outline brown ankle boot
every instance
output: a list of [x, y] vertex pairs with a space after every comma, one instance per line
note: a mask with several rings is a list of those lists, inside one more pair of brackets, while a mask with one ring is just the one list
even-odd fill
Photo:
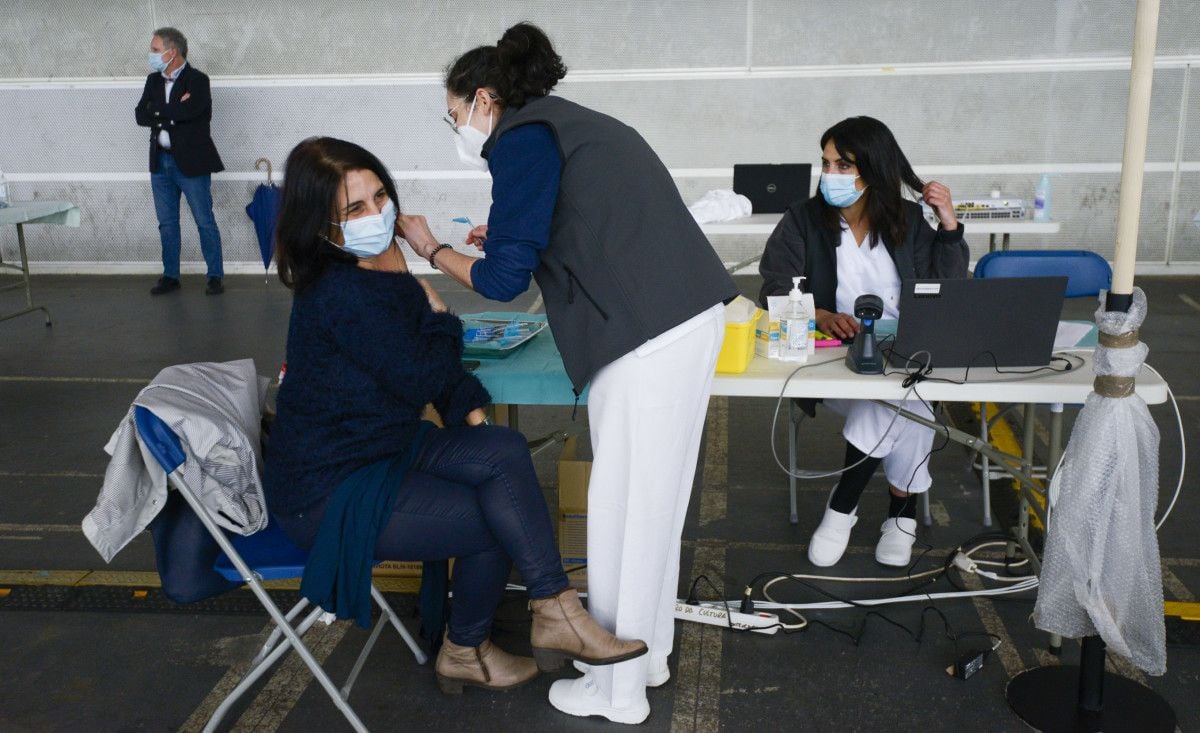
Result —
[[538, 676], [538, 669], [533, 659], [509, 654], [486, 639], [479, 647], [460, 646], [450, 641], [447, 635], [444, 639], [435, 663], [435, 668], [439, 689], [446, 694], [462, 694], [464, 684], [491, 690], [507, 690], [523, 685]]
[[592, 665], [607, 665], [635, 658], [647, 652], [647, 645], [641, 640], [621, 640], [599, 625], [582, 607], [576, 590], [569, 588], [554, 596], [530, 601], [529, 606], [533, 614], [531, 638], [534, 658], [542, 671], [552, 671], [559, 668], [569, 660], [575, 660]]

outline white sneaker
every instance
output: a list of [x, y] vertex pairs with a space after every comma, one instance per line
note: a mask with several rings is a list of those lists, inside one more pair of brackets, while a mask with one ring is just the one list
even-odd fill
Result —
[[[663, 686], [670, 680], [670, 672], [667, 657], [648, 656], [649, 663], [647, 681], [647, 687], [656, 688]], [[573, 663], [574, 668], [581, 673], [587, 674], [590, 670], [590, 666], [575, 659]]]
[[917, 524], [915, 519], [901, 517], [899, 518], [888, 518], [881, 527], [881, 537], [876, 548], [875, 557], [877, 562], [884, 565], [896, 567], [905, 567], [909, 565], [911, 558]]
[[811, 563], [820, 567], [828, 567], [837, 563], [843, 555], [848, 545], [851, 529], [857, 522], [856, 513], [845, 514], [832, 509], [827, 506], [822, 521], [812, 536], [808, 548], [808, 557]]
[[595, 715], [602, 716], [613, 722], [634, 725], [644, 722], [650, 714], [649, 702], [644, 698], [639, 702], [627, 708], [615, 708], [600, 694], [598, 684], [590, 674], [585, 674], [581, 677], [573, 680], [563, 679], [555, 681], [550, 688], [548, 698], [551, 705], [558, 710], [571, 715], [583, 717]]

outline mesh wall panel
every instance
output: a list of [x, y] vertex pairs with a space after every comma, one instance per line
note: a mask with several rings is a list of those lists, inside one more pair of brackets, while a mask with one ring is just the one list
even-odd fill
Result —
[[[281, 85], [260, 76], [403, 73], [437, 74], [458, 52], [494, 39], [510, 23], [527, 18], [545, 27], [572, 70], [668, 69], [743, 66], [748, 55], [761, 66], [980, 61], [1128, 56], [1132, 35], [1133, 4], [1123, 1], [882, 3], [848, 0], [836, 6], [791, 0], [567, 3], [528, 0], [482, 9], [472, 2], [367, 4], [306, 0], [245, 2], [15, 0], [0, 17], [0, 77], [125, 77], [66, 86], [0, 84], [0, 170], [34, 179], [11, 184], [13, 198], [70, 198], [85, 211], [81, 229], [30, 227], [31, 258], [36, 262], [156, 262], [157, 235], [146, 172], [148, 131], [133, 124], [132, 109], [140, 94], [149, 32], [158, 25], [176, 24], [190, 37], [192, 62], [214, 77], [214, 137], [230, 174], [245, 176], [260, 155], [280, 166], [295, 142], [315, 133], [349, 138], [375, 151], [392, 169], [436, 177], [399, 182], [402, 207], [427, 214], [442, 238], [460, 239], [453, 216], [486, 220], [490, 184], [464, 174], [443, 123], [444, 93], [434, 79], [359, 85], [330, 79]], [[831, 77], [649, 79], [617, 74], [602, 81], [567, 80], [561, 94], [623, 120], [638, 129], [671, 168], [728, 168], [739, 162], [817, 162], [820, 132], [843, 117], [865, 113], [887, 121], [915, 166], [978, 166], [977, 175], [939, 176], [960, 198], [998, 190], [1030, 198], [1039, 173], [1012, 173], [1014, 165], [1090, 164], [1114, 168], [1121, 160], [1128, 71], [1026, 72]], [[1053, 214], [1064, 223], [1062, 235], [1014, 240], [1020, 246], [1079, 246], [1109, 254], [1113, 248], [1117, 173], [1065, 173], [1054, 177]], [[1185, 72], [1171, 68], [1156, 70], [1147, 160], [1168, 167], [1174, 161]], [[228, 261], [254, 262], [258, 254], [244, 210], [255, 182], [216, 177], [213, 194]], [[1165, 259], [1171, 173], [1147, 174], [1139, 260]], [[1200, 54], [1200, 28], [1189, 0], [1164, 0], [1159, 33], [1159, 54]], [[1172, 260], [1200, 262], [1197, 175], [1189, 171], [1181, 178]], [[1200, 158], [1200, 73], [1192, 75], [1182, 158], [1193, 167]], [[760, 249], [764, 237], [721, 237], [713, 241], [723, 258], [736, 261]], [[731, 184], [727, 176], [678, 179], [685, 201]], [[184, 218], [185, 259], [199, 260], [194, 227]], [[978, 255], [987, 238], [969, 237]]]

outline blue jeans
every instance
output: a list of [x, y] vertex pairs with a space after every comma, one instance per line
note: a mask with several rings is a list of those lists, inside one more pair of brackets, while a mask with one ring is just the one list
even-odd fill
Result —
[[[454, 597], [447, 633], [454, 644], [475, 647], [488, 638], [494, 615], [507, 583], [510, 566], [515, 564], [527, 585], [530, 598], [549, 597], [569, 587], [554, 540], [553, 527], [523, 435], [498, 425], [429, 430], [419, 455], [405, 478], [390, 520], [378, 539], [375, 552], [376, 560], [440, 560], [456, 557], [453, 574]], [[318, 531], [328, 498], [299, 514], [276, 517], [283, 531], [301, 547], [310, 548]]]
[[208, 277], [223, 277], [223, 266], [220, 233], [214, 217], [211, 190], [211, 176], [207, 174], [200, 176], [185, 176], [179, 169], [172, 154], [160, 150], [158, 162], [159, 171], [151, 174], [151, 183], [161, 242], [164, 276], [178, 279], [180, 268], [181, 235], [180, 226], [180, 193], [186, 196], [193, 218], [197, 224], [202, 252], [206, 263]]

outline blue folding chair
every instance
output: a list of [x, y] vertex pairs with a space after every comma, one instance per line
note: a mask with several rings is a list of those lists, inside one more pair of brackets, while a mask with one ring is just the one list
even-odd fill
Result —
[[[1111, 287], [1112, 271], [1108, 262], [1098, 254], [1084, 250], [1010, 250], [988, 253], [977, 262], [974, 272], [975, 278], [1066, 276], [1068, 280], [1065, 294], [1067, 298], [1097, 296]], [[980, 469], [983, 506], [983, 524], [991, 527], [990, 480], [1006, 477], [1006, 473], [993, 469], [987, 456], [978, 453], [975, 466]], [[1005, 408], [989, 417], [987, 403], [980, 403], [980, 437], [986, 444], [990, 427], [1012, 407]], [[1025, 453], [1031, 453], [1035, 405], [1025, 405], [1024, 421]], [[1053, 417], [1051, 432], [1061, 434], [1062, 403], [1050, 406]], [[1032, 467], [1032, 474], [1038, 478], [1047, 478], [1047, 466]], [[1057, 456], [1050, 456], [1052, 464]]]
[[230, 539], [215, 522], [206, 507], [187, 484], [183, 472], [186, 455], [175, 432], [148, 409], [137, 405], [135, 409], [135, 424], [143, 443], [166, 472], [171, 485], [179, 491], [224, 553], [214, 568], [228, 579], [247, 583], [276, 626], [242, 680], [217, 708], [204, 730], [213, 732], [232, 706], [289, 649], [294, 649], [354, 729], [364, 733], [367, 729], [347, 702], [350, 692], [369, 654], [386, 624], [391, 623], [421, 665], [427, 662], [427, 657], [404, 626], [378, 589], [372, 584], [371, 594], [382, 612], [342, 688], [338, 689], [301, 639], [304, 635], [326, 612], [303, 598], [285, 615], [263, 587], [263, 581], [296, 578], [303, 575], [307, 553], [294, 545], [274, 523], [252, 535]]

